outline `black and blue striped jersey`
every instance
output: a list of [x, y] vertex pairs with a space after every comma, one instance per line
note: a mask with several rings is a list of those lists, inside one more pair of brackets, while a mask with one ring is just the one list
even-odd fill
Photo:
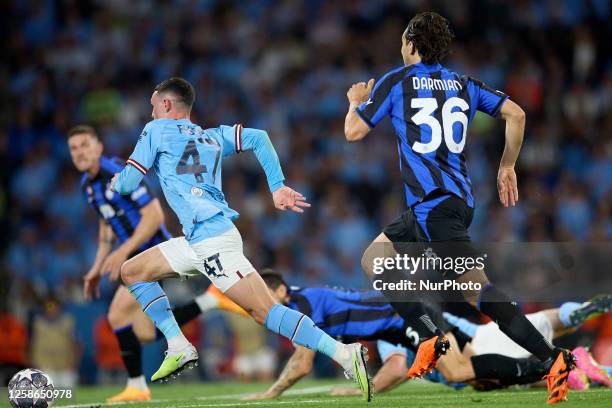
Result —
[[378, 339], [382, 333], [394, 330], [401, 331], [404, 326], [404, 321], [397, 314], [381, 293], [377, 291], [351, 291], [342, 289], [322, 288], [301, 288], [291, 287], [289, 291], [290, 299], [288, 306], [310, 317], [317, 326], [332, 337], [341, 338], [346, 341], [352, 341], [374, 339]]
[[396, 68], [385, 75], [377, 82], [371, 93], [370, 98], [356, 109], [356, 113], [371, 127], [376, 126], [385, 116], [389, 116], [396, 133], [401, 172], [408, 206], [421, 202], [428, 195], [437, 190], [456, 195], [465, 201], [468, 206], [474, 207], [472, 184], [469, 177], [464, 152], [467, 129], [477, 111], [496, 116], [507, 97], [504, 93], [494, 90], [477, 80], [451, 71], [438, 64], [428, 65], [419, 63], [413, 65]]
[[[131, 194], [123, 196], [110, 189], [110, 184], [114, 175], [122, 170], [124, 161], [116, 158], [109, 158], [102, 156], [100, 160], [100, 168], [98, 173], [94, 178], [90, 178], [88, 174], [84, 174], [81, 180], [81, 188], [88, 202], [102, 220], [111, 226], [120, 243], [127, 241], [133, 233], [141, 219], [140, 209], [155, 199], [144, 182]], [[138, 251], [143, 251], [171, 238], [171, 236], [163, 223], [159, 230], [150, 241], [140, 247]]]

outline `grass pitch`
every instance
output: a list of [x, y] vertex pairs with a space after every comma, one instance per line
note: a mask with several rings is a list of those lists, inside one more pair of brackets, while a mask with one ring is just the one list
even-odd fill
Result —
[[[451, 407], [518, 407], [525, 408], [546, 406], [546, 391], [540, 388], [522, 389], [513, 389], [489, 392], [477, 392], [468, 388], [458, 391], [445, 386], [421, 382], [415, 382], [401, 386], [392, 392], [376, 395], [373, 401], [369, 404], [356, 397], [340, 397], [328, 395], [331, 387], [348, 385], [349, 381], [303, 381], [278, 399], [265, 401], [241, 401], [240, 397], [251, 393], [265, 390], [270, 384], [212, 383], [173, 384], [152, 386], [153, 399], [150, 403], [110, 404], [103, 403], [107, 397], [120, 391], [121, 387], [81, 387], [75, 390], [73, 399], [56, 401], [52, 407], [76, 408], [121, 407], [146, 408], [174, 408], [239, 407], [243, 408], [286, 407], [296, 408], [307, 407], [343, 408], [366, 407], [408, 407], [412, 408]], [[612, 407], [612, 389], [595, 388], [584, 392], [570, 392], [569, 401], [560, 406], [564, 407]], [[0, 403], [0, 407], [10, 407], [4, 398]], [[3, 394], [7, 396], [5, 388]]]

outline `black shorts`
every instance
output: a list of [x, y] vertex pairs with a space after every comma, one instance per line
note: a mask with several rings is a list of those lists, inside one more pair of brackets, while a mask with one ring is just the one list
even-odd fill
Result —
[[[407, 254], [414, 257], [421, 256], [424, 252], [433, 253], [442, 259], [463, 257], [478, 258], [481, 254], [470, 241], [468, 230], [472, 221], [474, 209], [469, 207], [464, 201], [455, 195], [435, 192], [420, 203], [407, 210], [386, 227], [383, 232], [393, 244], [395, 251], [399, 254]], [[425, 270], [423, 277], [430, 279], [448, 278], [455, 279], [461, 275], [435, 270]]]
[[452, 194], [438, 194], [434, 193], [402, 214], [388, 225], [382, 232], [394, 243], [407, 242], [470, 241], [468, 230], [473, 218], [474, 209], [469, 207], [463, 200]]

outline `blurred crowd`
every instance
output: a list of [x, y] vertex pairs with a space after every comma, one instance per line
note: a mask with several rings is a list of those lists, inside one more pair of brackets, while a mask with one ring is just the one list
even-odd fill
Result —
[[[497, 201], [495, 178], [504, 140], [503, 122], [478, 114], [468, 134], [467, 150], [469, 170], [475, 189], [477, 209], [471, 231], [473, 239], [483, 241], [609, 241], [612, 237], [612, 61], [609, 51], [611, 4], [606, 0], [436, 1], [396, 1], [390, 0], [310, 1], [134, 0], [44, 0], [28, 2], [0, 1], [0, 26], [6, 38], [0, 71], [0, 93], [5, 105], [0, 116], [0, 224], [5, 230], [0, 297], [18, 317], [26, 318], [32, 304], [52, 292], [65, 303], [81, 303], [81, 279], [93, 261], [97, 242], [97, 223], [79, 188], [79, 175], [71, 165], [64, 134], [73, 124], [93, 124], [102, 136], [106, 155], [127, 158], [150, 115], [149, 99], [154, 85], [173, 74], [190, 79], [198, 94], [192, 120], [204, 127], [238, 123], [268, 131], [281, 159], [288, 184], [304, 194], [314, 206], [302, 215], [275, 212], [264, 176], [255, 159], [247, 153], [224, 162], [224, 189], [230, 206], [242, 214], [238, 222], [248, 256], [256, 267], [272, 266], [287, 275], [290, 284], [363, 286], [360, 256], [369, 241], [404, 208], [404, 201], [394, 136], [389, 122], [383, 123], [363, 143], [347, 144], [342, 133], [347, 105], [345, 93], [353, 82], [376, 78], [401, 64], [401, 35], [410, 17], [419, 11], [434, 9], [448, 18], [456, 36], [446, 65], [506, 92], [527, 111], [527, 129], [519, 165], [520, 205], [504, 210]], [[180, 232], [170, 211], [165, 212], [175, 234]]]

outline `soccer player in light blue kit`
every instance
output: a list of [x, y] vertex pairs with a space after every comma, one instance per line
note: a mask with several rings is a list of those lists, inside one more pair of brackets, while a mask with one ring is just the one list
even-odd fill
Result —
[[284, 185], [284, 178], [277, 155], [266, 132], [262, 130], [244, 128], [240, 125], [203, 129], [189, 120], [191, 109], [195, 99], [195, 92], [191, 84], [182, 78], [170, 78], [157, 85], [151, 99], [153, 120], [146, 125], [126, 166], [113, 180], [113, 189], [121, 194], [128, 194], [136, 188], [150, 168], [154, 167], [160, 181], [165, 197], [182, 224], [184, 236], [166, 241], [125, 262], [121, 270], [122, 279], [143, 309], [168, 340], [168, 350], [165, 359], [157, 372], [152, 376], [153, 381], [166, 379], [197, 363], [198, 355], [196, 350], [183, 335], [171, 311], [167, 297], [157, 281], [166, 277], [186, 276], [203, 273], [228, 297], [248, 312], [256, 321], [272, 331], [288, 338], [294, 343], [326, 354], [343, 367], [346, 375], [358, 383], [366, 400], [371, 398], [370, 383], [365, 364], [367, 350], [358, 343], [346, 345], [335, 340], [314, 325], [310, 318], [275, 301], [270, 294], [264, 282], [243, 253], [242, 238], [232, 222], [239, 214], [228, 206], [221, 189], [221, 163], [223, 158], [251, 149], [265, 172], [275, 207], [283, 211], [290, 210], [300, 213], [309, 205], [301, 194]]

